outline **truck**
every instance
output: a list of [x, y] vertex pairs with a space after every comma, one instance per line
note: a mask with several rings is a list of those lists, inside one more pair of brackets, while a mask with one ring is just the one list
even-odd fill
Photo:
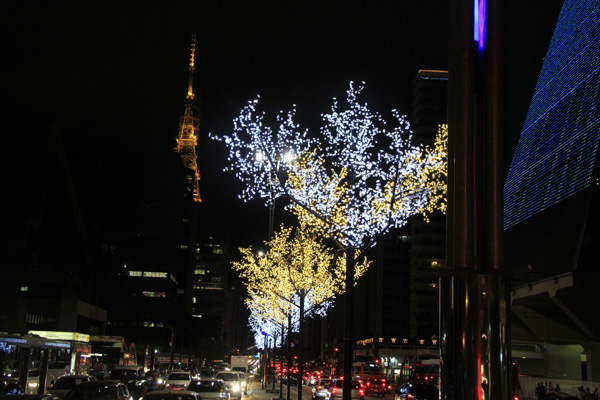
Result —
[[238, 355], [233, 355], [232, 357], [231, 355], [230, 367], [232, 371], [244, 372], [246, 375], [248, 372], [248, 356]]

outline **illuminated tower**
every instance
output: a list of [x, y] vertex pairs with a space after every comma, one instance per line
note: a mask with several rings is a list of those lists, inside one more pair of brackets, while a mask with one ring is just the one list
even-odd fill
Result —
[[195, 148], [197, 144], [199, 127], [199, 118], [195, 112], [193, 102], [195, 98], [193, 91], [193, 74], [195, 69], [195, 65], [194, 67], [196, 38], [194, 34], [192, 37], [190, 62], [189, 69], [189, 80], [188, 89], [185, 100], [185, 111], [180, 120], [180, 126], [178, 138], [176, 139], [177, 145], [174, 150], [179, 153], [185, 166], [188, 170], [187, 181], [192, 188], [193, 198], [194, 202], [201, 202], [199, 187], [200, 174], [198, 170], [196, 153]]

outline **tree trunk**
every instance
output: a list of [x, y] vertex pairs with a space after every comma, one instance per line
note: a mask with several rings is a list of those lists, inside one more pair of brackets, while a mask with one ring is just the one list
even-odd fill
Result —
[[351, 390], [353, 351], [354, 338], [353, 337], [353, 293], [354, 269], [354, 247], [351, 246], [346, 249], [346, 291], [345, 314], [345, 320], [343, 344], [344, 345], [343, 354], [343, 396], [342, 400], [351, 400]]

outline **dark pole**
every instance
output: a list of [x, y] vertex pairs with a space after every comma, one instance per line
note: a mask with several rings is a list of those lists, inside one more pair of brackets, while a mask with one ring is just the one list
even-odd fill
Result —
[[273, 339], [273, 344], [271, 348], [271, 356], [270, 367], [272, 383], [272, 389], [275, 389], [275, 379], [276, 381], [275, 372], [275, 356], [276, 340], [277, 336], [275, 333]]
[[175, 334], [173, 326], [171, 329], [172, 330], [170, 350], [170, 355], [169, 370], [171, 370], [173, 369], [174, 361], [174, 346]]
[[291, 338], [291, 313], [288, 313], [288, 334], [287, 347], [288, 351], [287, 368], [286, 372], [287, 376], [286, 389], [287, 389], [286, 394], [286, 400], [290, 400], [290, 370], [292, 366], [291, 347], [290, 336]]
[[345, 301], [345, 316], [344, 335], [343, 342], [344, 346], [343, 353], [343, 393], [342, 400], [350, 400], [351, 396], [351, 390], [353, 351], [353, 346], [354, 342], [353, 335], [353, 294], [354, 272], [354, 247], [350, 246], [346, 249], [346, 271], [345, 284], [346, 288]]
[[300, 291], [299, 318], [299, 353], [298, 358], [299, 362], [298, 375], [298, 400], [302, 400], [302, 391], [303, 369], [303, 361], [304, 363], [303, 354], [303, 333], [304, 311], [304, 303], [305, 293], [303, 289]]
[[265, 333], [264, 336], [264, 341], [263, 362], [263, 374], [262, 385], [262, 389], [266, 389], [267, 385], [267, 374], [268, 354], [268, 337]]
[[[280, 347], [281, 345], [280, 352], [280, 360], [279, 365], [280, 363], [279, 369], [280, 367], [280, 381], [279, 396], [280, 400], [282, 398], [283, 388], [283, 371], [284, 349], [284, 325], [282, 321], [281, 326], [281, 334]], [[286, 341], [290, 340], [289, 339], [289, 330], [288, 332], [288, 336], [286, 337]]]
[[[448, 121], [449, 129], [448, 157], [447, 270], [440, 274], [441, 383], [442, 399], [451, 400], [508, 399], [509, 331], [508, 317], [509, 297], [502, 271], [502, 194], [503, 170], [501, 165], [503, 120], [502, 43], [503, 9], [500, 0], [450, 0]], [[479, 22], [478, 29], [474, 29], [476, 16]]]

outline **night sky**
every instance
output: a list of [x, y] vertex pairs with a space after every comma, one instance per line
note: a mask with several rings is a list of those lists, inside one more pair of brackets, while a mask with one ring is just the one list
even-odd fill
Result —
[[[222, 173], [226, 154], [222, 144], [207, 139], [207, 133], [229, 134], [233, 119], [245, 103], [259, 94], [265, 110], [274, 118], [277, 111], [297, 105], [297, 120], [316, 134], [322, 112], [328, 111], [333, 97], [343, 98], [349, 81], [366, 81], [365, 100], [387, 118], [391, 109], [410, 115], [410, 94], [412, 81], [419, 68], [445, 68], [447, 57], [447, 1], [320, 2], [214, 1], [171, 2], [147, 1], [113, 1], [47, 2], [17, 1], [3, 3], [1, 14], [3, 60], [2, 87], [3, 109], [3, 172], [7, 213], [4, 245], [10, 247], [24, 231], [23, 221], [41, 216], [52, 191], [48, 189], [48, 174], [57, 160], [47, 149], [53, 146], [52, 131], [61, 139], [84, 223], [93, 227], [108, 215], [126, 214], [130, 204], [154, 195], [152, 182], [160, 183], [170, 179], [165, 163], [172, 155], [187, 86], [191, 34], [197, 34], [194, 90], [201, 103], [201, 142], [198, 151], [204, 204], [227, 215], [232, 230], [244, 229], [248, 213], [267, 224], [267, 210], [237, 200], [239, 185], [232, 173]], [[524, 116], [545, 49], [531, 49], [530, 30], [548, 42], [562, 2], [529, 0], [509, 5], [510, 70], [519, 70], [509, 91], [520, 105], [511, 115], [517, 127]]]

